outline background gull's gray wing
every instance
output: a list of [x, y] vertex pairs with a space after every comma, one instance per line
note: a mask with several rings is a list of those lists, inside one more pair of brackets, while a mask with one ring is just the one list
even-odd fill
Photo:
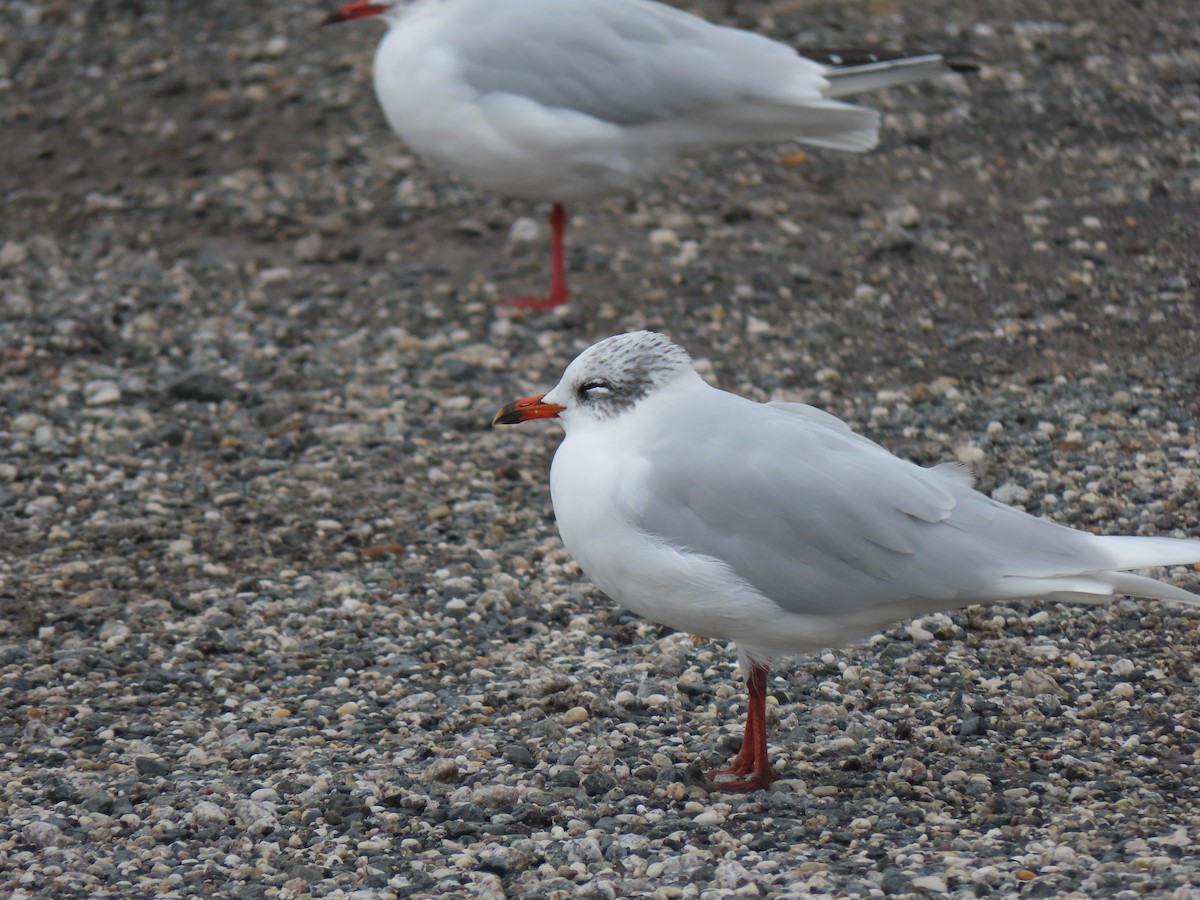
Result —
[[[877, 118], [874, 112], [823, 98], [827, 83], [820, 65], [797, 55], [791, 48], [749, 32], [714, 26], [676, 9], [627, 0], [523, 0], [519, 3], [480, 5], [455, 25], [455, 46], [462, 59], [463, 80], [482, 94], [497, 92], [529, 98], [545, 106], [575, 111], [621, 126], [650, 125], [680, 116], [711, 114], [721, 109], [741, 123], [768, 116], [779, 139], [787, 138], [789, 128], [811, 130], [814, 141], [860, 149], [871, 144], [860, 132], [874, 133]], [[728, 140], [746, 141], [745, 133], [730, 136]], [[843, 132], [856, 134], [854, 138], [836, 136]]]
[[[657, 446], [649, 458], [666, 461], [647, 476], [648, 502], [630, 514], [639, 528], [676, 546], [723, 560], [743, 579], [790, 612], [835, 615], [893, 606], [899, 615], [1012, 597], [1102, 594], [1111, 583], [1095, 584], [1079, 573], [1115, 568], [1113, 559], [1093, 536], [1028, 515], [978, 494], [957, 467], [923, 468], [898, 458], [828, 414], [797, 404], [759, 405], [717, 390], [706, 396], [703, 412], [682, 408], [668, 413], [657, 430]], [[720, 423], [697, 439], [695, 421]]]

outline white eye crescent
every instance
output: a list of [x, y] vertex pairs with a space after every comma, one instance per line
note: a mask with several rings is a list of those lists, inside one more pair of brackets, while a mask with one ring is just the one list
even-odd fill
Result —
[[578, 390], [580, 396], [586, 398], [593, 398], [606, 396], [612, 392], [611, 386], [604, 382], [596, 380], [583, 383]]

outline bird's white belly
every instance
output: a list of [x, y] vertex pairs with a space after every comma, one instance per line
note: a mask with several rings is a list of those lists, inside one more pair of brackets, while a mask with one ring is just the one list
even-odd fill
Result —
[[542, 201], [567, 202], [594, 198], [627, 189], [658, 172], [668, 161], [648, 152], [631, 153], [625, 128], [571, 110], [545, 107], [535, 101], [509, 93], [481, 94], [465, 82], [453, 50], [434, 37], [432, 25], [415, 15], [400, 28], [390, 30], [378, 47], [375, 64], [375, 91], [391, 128], [419, 155], [479, 186], [509, 196]]
[[[609, 596], [621, 605], [650, 620], [681, 631], [731, 640], [739, 632], [737, 608], [737, 586], [729, 582], [719, 563], [683, 554], [665, 544], [650, 540], [626, 524], [596, 521], [593, 517], [557, 513], [559, 529], [565, 545], [587, 575]], [[597, 540], [596, 534], [607, 533], [611, 539]]]
[[612, 453], [580, 451], [584, 442], [565, 441], [557, 452], [551, 472], [551, 486], [557, 522], [563, 543], [585, 572], [611, 599], [645, 618], [680, 631], [734, 642], [753, 656], [764, 659], [798, 655], [859, 639], [873, 632], [877, 626], [839, 617], [799, 615], [785, 610], [753, 588], [718, 559], [675, 548], [638, 530], [628, 519], [622, 491], [638, 491], [638, 461]]

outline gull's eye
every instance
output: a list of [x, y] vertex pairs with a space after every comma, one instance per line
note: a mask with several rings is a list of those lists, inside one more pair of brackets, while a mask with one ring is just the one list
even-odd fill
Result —
[[580, 399], [584, 400], [593, 399], [606, 396], [612, 392], [611, 386], [606, 382], [599, 380], [591, 380], [579, 386], [578, 393]]

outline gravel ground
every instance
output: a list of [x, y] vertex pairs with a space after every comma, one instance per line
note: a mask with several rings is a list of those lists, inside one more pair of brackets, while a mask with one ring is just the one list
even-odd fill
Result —
[[[577, 209], [569, 240], [574, 303], [555, 315], [500, 310], [493, 298], [545, 284], [544, 237], [527, 239], [545, 210], [480, 193], [424, 166], [387, 132], [369, 86], [375, 27], [317, 28], [319, 3], [156, 0], [15, 0], [0, 7], [0, 447], [0, 785], [0, 893], [13, 897], [520, 897], [937, 896], [1200, 897], [1199, 623], [1195, 610], [1125, 600], [1105, 609], [1015, 605], [936, 615], [783, 669], [772, 681], [771, 740], [780, 789], [746, 797], [704, 792], [697, 775], [736, 749], [745, 702], [730, 648], [667, 632], [617, 609], [584, 579], [555, 536], [546, 475], [557, 429], [487, 430], [501, 403], [554, 384], [563, 365], [594, 339], [640, 326], [663, 330], [690, 349], [714, 382], [754, 397], [812, 401], [918, 462], [963, 459], [996, 497], [1067, 524], [1103, 532], [1199, 536], [1200, 10], [1175, 0], [696, 2], [705, 15], [797, 42], [943, 48], [978, 56], [980, 73], [888, 93], [882, 147], [864, 157], [813, 152], [804, 166], [779, 166], [788, 146], [697, 159], [640, 193]], [[1161, 573], [1198, 590], [1195, 571]]]

